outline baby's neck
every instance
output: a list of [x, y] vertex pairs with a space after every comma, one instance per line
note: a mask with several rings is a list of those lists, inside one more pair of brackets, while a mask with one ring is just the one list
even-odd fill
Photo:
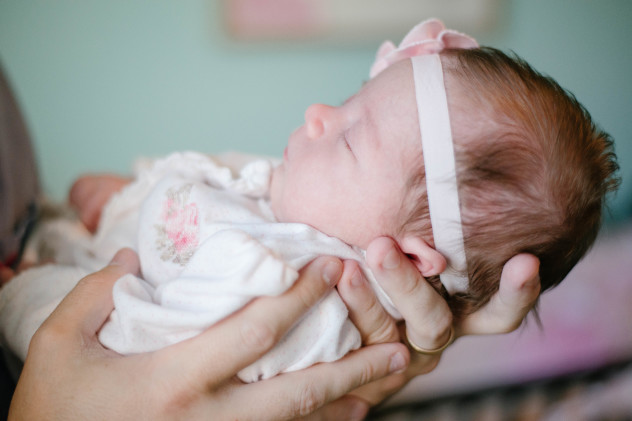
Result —
[[270, 186], [269, 191], [269, 198], [270, 208], [272, 213], [274, 217], [277, 222], [284, 222], [280, 216], [275, 210], [274, 204], [278, 202], [278, 191], [274, 187], [275, 177], [277, 174], [277, 169], [275, 168], [272, 172], [270, 177], [269, 186]]

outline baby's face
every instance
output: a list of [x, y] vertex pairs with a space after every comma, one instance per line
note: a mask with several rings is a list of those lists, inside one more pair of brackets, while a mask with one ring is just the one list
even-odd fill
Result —
[[411, 65], [408, 60], [392, 66], [369, 82], [356, 94], [339, 107], [316, 104], [309, 107], [305, 114], [305, 124], [291, 134], [281, 165], [275, 171], [272, 178], [271, 197], [272, 208], [279, 221], [305, 223], [351, 244], [365, 248], [371, 240], [382, 235], [393, 235], [400, 222], [396, 220], [401, 203], [405, 199], [406, 183], [415, 164], [422, 158], [422, 154]]

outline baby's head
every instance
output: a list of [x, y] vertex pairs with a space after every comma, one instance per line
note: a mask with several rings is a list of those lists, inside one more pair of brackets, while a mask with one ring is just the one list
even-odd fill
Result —
[[[469, 285], [466, 291], [453, 294], [447, 299], [457, 318], [479, 309], [497, 290], [503, 265], [514, 255], [525, 252], [533, 254], [540, 259], [541, 291], [557, 285], [593, 244], [600, 226], [606, 193], [616, 189], [618, 181], [615, 175], [618, 168], [611, 138], [596, 127], [587, 111], [572, 96], [551, 79], [540, 74], [519, 58], [508, 56], [494, 48], [446, 50], [441, 55], [454, 147], [456, 173]], [[432, 238], [426, 189], [424, 164], [422, 160], [409, 183], [400, 236]], [[437, 288], [443, 289], [438, 277], [430, 279]]]
[[[470, 282], [467, 289], [450, 293], [448, 301], [457, 318], [470, 313], [485, 303], [498, 288], [501, 271], [507, 260], [521, 252], [533, 253], [541, 260], [540, 273], [543, 290], [558, 284], [593, 243], [600, 225], [605, 194], [618, 184], [614, 176], [617, 166], [608, 135], [596, 129], [588, 114], [579, 103], [552, 80], [537, 73], [521, 60], [492, 49], [447, 49], [440, 54], [452, 136], [464, 250], [467, 262], [467, 273], [460, 274]], [[274, 212], [280, 221], [307, 223], [326, 233], [363, 248], [377, 236], [392, 236], [435, 287], [448, 295], [437, 274], [447, 265], [444, 257], [434, 249], [435, 235], [429, 214], [424, 158], [411, 60], [403, 59], [389, 65], [339, 108], [313, 104], [305, 113], [305, 124], [291, 135], [282, 165], [276, 169], [272, 181], [271, 199]]]

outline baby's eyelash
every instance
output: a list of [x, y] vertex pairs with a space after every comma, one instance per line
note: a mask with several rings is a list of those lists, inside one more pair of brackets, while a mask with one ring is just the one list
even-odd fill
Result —
[[345, 146], [349, 151], [353, 152], [353, 150], [352, 150], [348, 141], [346, 138], [346, 136], [343, 136], [343, 141], [345, 145]]
[[346, 132], [342, 134], [341, 139], [341, 140], [344, 144], [344, 145], [354, 158], [356, 158], [356, 157], [355, 153], [351, 147], [351, 146], [347, 139], [347, 132]]

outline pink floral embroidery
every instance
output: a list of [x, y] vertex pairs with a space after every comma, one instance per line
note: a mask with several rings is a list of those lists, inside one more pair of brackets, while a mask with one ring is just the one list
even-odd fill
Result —
[[171, 261], [177, 264], [184, 266], [194, 253], [199, 243], [198, 206], [194, 203], [189, 203], [190, 192], [193, 186], [191, 183], [178, 188], [172, 187], [166, 193], [166, 199], [163, 203], [163, 208], [160, 217], [162, 224], [155, 226], [157, 233], [157, 238], [156, 243], [157, 249], [162, 251], [161, 258], [164, 261]]

